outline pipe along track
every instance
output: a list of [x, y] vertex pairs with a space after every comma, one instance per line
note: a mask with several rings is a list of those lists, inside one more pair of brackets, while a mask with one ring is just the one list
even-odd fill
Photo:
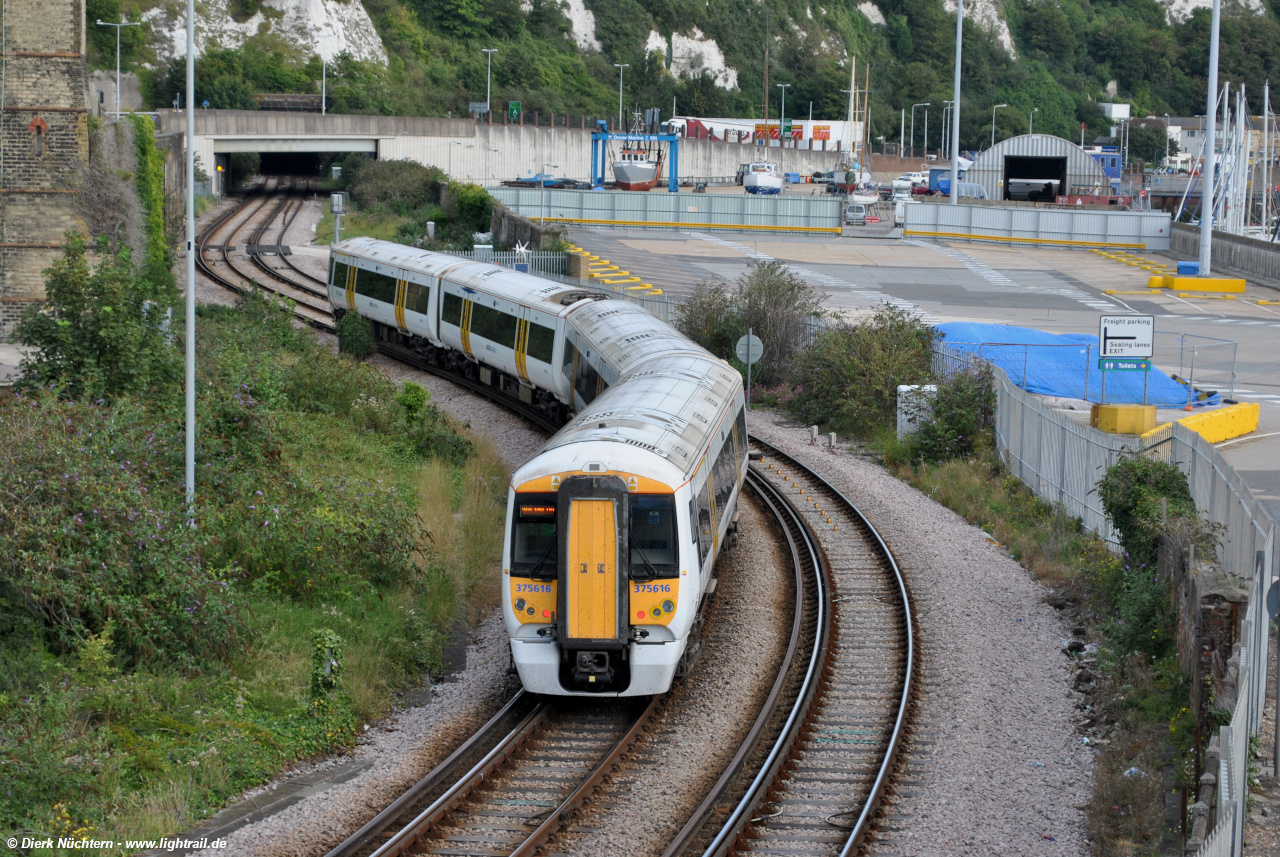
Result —
[[[752, 465], [747, 483], [779, 522], [796, 570], [796, 608], [789, 647], [770, 693], [746, 739], [709, 794], [666, 849], [664, 857], [702, 853], [706, 857], [747, 851], [852, 856], [871, 837], [876, 808], [891, 790], [895, 763], [909, 728], [916, 674], [913, 610], [908, 588], [887, 546], [856, 506], [817, 474], [754, 436], [751, 442], [765, 457]], [[656, 713], [660, 698], [636, 701], [535, 700], [521, 692], [432, 772], [335, 849], [327, 857], [422, 853], [531, 855], [554, 834], [618, 762]], [[197, 264], [210, 279], [241, 294], [256, 285], [294, 301], [293, 312], [310, 326], [334, 331], [323, 280], [302, 272], [281, 254], [289, 272], [267, 266], [257, 252], [248, 255], [267, 282], [248, 274], [232, 259], [232, 243], [214, 244], [219, 233], [232, 240], [268, 205], [267, 180], [239, 205], [216, 218], [197, 238]], [[553, 420], [490, 386], [429, 363], [403, 344], [383, 340], [377, 346], [386, 355], [445, 378], [504, 406], [550, 434], [560, 427]], [[254, 247], [281, 214], [286, 219], [280, 237], [296, 211], [283, 195], [247, 242]], [[322, 298], [302, 302], [295, 293]]]

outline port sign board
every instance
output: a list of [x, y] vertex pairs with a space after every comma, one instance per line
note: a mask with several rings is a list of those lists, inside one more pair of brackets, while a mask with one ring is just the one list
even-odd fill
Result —
[[1134, 359], [1104, 358], [1098, 358], [1098, 368], [1102, 371], [1136, 371], [1149, 372], [1151, 368], [1151, 360], [1146, 358]]
[[1154, 316], [1123, 315], [1121, 316], [1101, 316], [1099, 330], [1100, 358], [1150, 358], [1153, 354], [1154, 326]]

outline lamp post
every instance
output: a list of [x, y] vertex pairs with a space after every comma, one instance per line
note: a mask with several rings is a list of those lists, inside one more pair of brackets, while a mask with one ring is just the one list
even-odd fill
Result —
[[[927, 107], [931, 104], [927, 102], [925, 103], [913, 104], [911, 110], [911, 136], [910, 140], [911, 144], [911, 148], [909, 157], [914, 157], [914, 110], [918, 107]], [[926, 150], [927, 148], [927, 123], [926, 125]], [[927, 122], [927, 109], [925, 113]]]
[[186, 0], [186, 127], [185, 144], [186, 259], [185, 328], [185, 418], [184, 423], [185, 499], [189, 524], [195, 526], [195, 422], [196, 404], [195, 339], [196, 334], [195, 265], [196, 241], [194, 199], [194, 148], [192, 143], [195, 133], [194, 95], [195, 83], [195, 0]]
[[995, 127], [996, 111], [1001, 108], [1008, 107], [1007, 104], [1002, 103], [993, 106], [993, 112], [991, 134], [991, 146], [993, 147], [995, 143]]
[[[320, 53], [322, 61], [322, 115], [327, 115], [327, 61], [322, 43]], [[324, 37], [333, 36], [332, 30], [326, 30], [318, 35]]]
[[1166, 121], [1164, 126], [1166, 141], [1166, 149], [1164, 165], [1167, 167], [1170, 156], [1169, 132], [1170, 124], [1170, 115], [1166, 112], [1164, 115]]
[[956, 40], [953, 86], [952, 132], [954, 153], [951, 163], [950, 205], [958, 205], [959, 168], [958, 163], [959, 106], [960, 102], [964, 0], [957, 0]]
[[780, 120], [780, 148], [785, 148], [786, 141], [783, 136], [784, 132], [785, 118], [785, 90], [791, 84], [776, 84], [782, 91], [781, 97]]
[[1036, 108], [1033, 108], [1029, 115], [1029, 134], [1033, 133], [1034, 123], [1034, 114], [1040, 109]]
[[949, 136], [949, 127], [947, 123], [948, 113], [954, 109], [954, 101], [943, 101], [944, 107], [942, 117], [942, 128], [940, 138], [940, 150], [944, 156], [949, 150], [948, 144]]
[[95, 22], [100, 26], [109, 26], [117, 28], [116, 73], [116, 81], [115, 102], [116, 106], [115, 115], [116, 120], [119, 120], [121, 114], [120, 107], [120, 61], [121, 31], [123, 27], [141, 26], [141, 22], [108, 23], [99, 19]]
[[486, 100], [486, 116], [488, 116], [491, 108], [490, 104], [491, 92], [491, 68], [492, 54], [498, 51], [495, 49], [481, 49], [487, 56]]
[[623, 71], [630, 64], [620, 64], [616, 63], [613, 65], [619, 69], [619, 115], [618, 130], [622, 131], [624, 127], [623, 122]]
[[546, 175], [546, 169], [549, 167], [559, 168], [558, 164], [550, 163], [547, 160], [548, 156], [548, 145], [551, 132], [548, 130], [544, 132], [544, 160], [542, 164], [542, 169], [539, 173], [541, 189], [541, 217], [543, 225], [545, 225], [547, 204], [546, 199], [546, 189], [545, 185]]
[[1219, 47], [1221, 8], [1221, 0], [1213, 0], [1211, 17], [1210, 48], [1207, 88], [1207, 100], [1203, 176], [1201, 185], [1202, 189], [1199, 246], [1199, 275], [1204, 278], [1211, 275], [1211, 252], [1216, 162], [1216, 150]]

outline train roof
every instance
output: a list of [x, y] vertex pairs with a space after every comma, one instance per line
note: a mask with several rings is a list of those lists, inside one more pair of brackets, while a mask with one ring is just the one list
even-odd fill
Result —
[[[533, 462], [544, 461], [542, 453], [591, 442], [622, 444], [646, 451], [668, 461], [685, 481], [691, 477], [713, 432], [729, 429], [722, 419], [742, 392], [741, 376], [726, 363], [707, 354], [667, 354], [661, 358], [643, 362], [595, 400], [544, 446]], [[623, 462], [609, 462], [611, 469], [629, 470]], [[523, 472], [517, 482], [526, 481]]]
[[587, 295], [582, 288], [563, 284], [486, 263], [366, 237], [346, 239], [333, 246], [332, 250], [437, 277], [448, 270], [449, 281], [469, 288], [492, 291], [497, 297], [532, 306], [542, 304], [545, 311], [554, 313], [565, 309], [564, 298], [575, 292]]
[[686, 337], [669, 324], [657, 318], [639, 306], [618, 299], [578, 303], [567, 316], [568, 322], [600, 356], [621, 375], [625, 375], [631, 368], [655, 356], [682, 353], [696, 355], [714, 360], [711, 354]]

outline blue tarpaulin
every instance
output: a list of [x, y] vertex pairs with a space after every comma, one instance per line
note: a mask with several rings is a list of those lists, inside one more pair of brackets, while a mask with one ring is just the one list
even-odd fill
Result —
[[[1099, 402], [1102, 395], [1102, 373], [1098, 367], [1099, 355], [1098, 336], [1090, 334], [1054, 334], [1029, 328], [969, 322], [951, 322], [938, 325], [945, 346], [978, 355], [1002, 369], [1013, 383], [1032, 393]], [[1143, 403], [1145, 374], [1147, 383], [1146, 402], [1163, 407], [1181, 407], [1188, 402], [1188, 388], [1154, 366], [1149, 372], [1129, 371], [1106, 372], [1106, 402], [1111, 403]], [[1219, 395], [1192, 404], [1219, 404]]]

